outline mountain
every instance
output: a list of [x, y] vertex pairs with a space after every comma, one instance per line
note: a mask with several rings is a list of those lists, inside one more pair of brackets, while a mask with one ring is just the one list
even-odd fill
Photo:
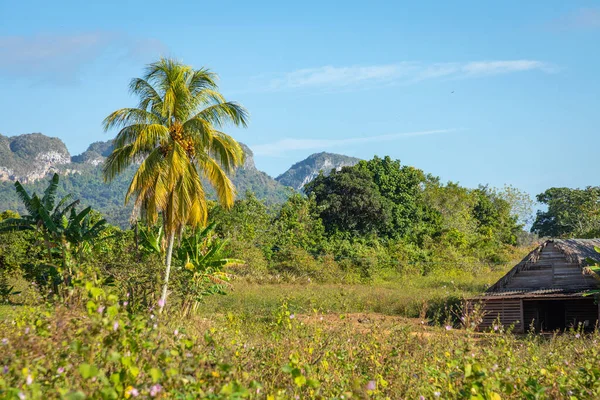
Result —
[[[46, 178], [55, 172], [60, 174], [59, 197], [71, 193], [80, 200], [84, 206], [91, 206], [102, 213], [110, 223], [124, 227], [128, 226], [133, 206], [123, 206], [125, 194], [135, 171], [134, 166], [128, 169], [109, 184], [104, 183], [102, 172], [102, 165], [105, 159], [112, 151], [112, 141], [92, 143], [84, 153], [71, 157], [65, 145], [60, 139], [49, 137], [39, 133], [34, 133], [10, 137], [0, 135], [0, 211], [11, 209], [21, 213], [25, 212], [15, 192], [13, 182], [19, 180], [29, 192], [41, 193], [47, 185]], [[243, 196], [247, 191], [252, 191], [259, 198], [270, 204], [283, 203], [292, 191], [255, 167], [252, 150], [242, 144], [246, 155], [244, 164], [233, 173], [231, 177], [239, 195]], [[214, 193], [208, 188], [207, 194], [214, 198]]]
[[0, 181], [17, 180], [27, 183], [40, 179], [53, 172], [57, 172], [56, 166], [68, 164], [72, 161], [65, 144], [60, 139], [48, 137], [39, 133], [28, 134], [11, 137], [0, 135]]
[[[102, 172], [103, 162], [112, 151], [112, 141], [92, 143], [87, 150], [78, 155], [71, 156], [65, 144], [58, 138], [49, 137], [39, 133], [33, 133], [9, 137], [0, 135], [0, 211], [11, 209], [21, 213], [25, 212], [16, 194], [13, 183], [19, 180], [29, 192], [41, 193], [47, 185], [46, 178], [55, 172], [61, 175], [58, 195], [63, 196], [69, 193], [80, 199], [84, 206], [91, 206], [102, 213], [110, 223], [124, 227], [128, 225], [133, 206], [123, 206], [124, 197], [135, 171], [134, 166], [128, 169], [109, 184], [104, 182]], [[327, 174], [344, 166], [356, 165], [360, 159], [338, 154], [326, 153], [317, 153], [295, 164], [287, 171], [275, 179], [256, 168], [252, 151], [246, 145], [241, 144], [245, 154], [245, 163], [230, 176], [240, 197], [250, 191], [270, 205], [284, 202], [295, 189], [299, 191], [322, 171]], [[214, 191], [207, 185], [207, 196], [215, 198]]]
[[299, 191], [308, 183], [314, 179], [318, 175], [321, 170], [326, 176], [333, 170], [338, 170], [345, 166], [352, 166], [358, 163], [360, 159], [339, 154], [322, 152], [310, 155], [308, 158], [295, 164], [284, 173], [277, 177], [276, 180], [283, 185], [291, 187]]

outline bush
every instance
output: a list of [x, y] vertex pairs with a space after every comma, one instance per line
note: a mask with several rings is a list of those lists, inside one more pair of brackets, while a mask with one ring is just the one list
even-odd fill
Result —
[[286, 273], [301, 277], [320, 278], [320, 264], [305, 250], [295, 246], [291, 245], [274, 253], [272, 260], [272, 264], [271, 269], [280, 273]]

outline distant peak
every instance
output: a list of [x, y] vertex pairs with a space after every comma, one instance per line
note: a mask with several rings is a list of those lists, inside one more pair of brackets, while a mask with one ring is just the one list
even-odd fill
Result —
[[292, 187], [297, 190], [301, 190], [304, 186], [311, 181], [322, 171], [325, 175], [329, 175], [332, 170], [338, 170], [345, 166], [352, 166], [358, 163], [361, 159], [340, 154], [324, 152], [312, 154], [305, 159], [296, 163], [288, 170], [275, 179], [281, 183], [281, 184]]

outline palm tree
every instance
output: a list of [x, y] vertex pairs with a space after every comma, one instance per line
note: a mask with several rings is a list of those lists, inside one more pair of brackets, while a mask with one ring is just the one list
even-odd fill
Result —
[[229, 208], [233, 205], [235, 189], [227, 175], [243, 162], [244, 154], [240, 145], [231, 137], [220, 130], [228, 123], [246, 127], [249, 113], [242, 106], [234, 102], [229, 102], [219, 93], [215, 74], [204, 68], [196, 70], [175, 60], [163, 59], [147, 66], [144, 77], [132, 79], [129, 90], [140, 98], [138, 108], [121, 108], [104, 119], [104, 129], [120, 128], [114, 142], [114, 150], [105, 163], [103, 172], [106, 181], [110, 181], [132, 164], [140, 163], [133, 177], [125, 199], [126, 204], [134, 197], [136, 209], [140, 210], [149, 223], [154, 224], [162, 217], [163, 230], [167, 241], [164, 283], [159, 305], [161, 312], [166, 302], [173, 249], [176, 236], [180, 236], [186, 224], [194, 228], [207, 225], [207, 205], [202, 178], [206, 179], [214, 188], [221, 206]]

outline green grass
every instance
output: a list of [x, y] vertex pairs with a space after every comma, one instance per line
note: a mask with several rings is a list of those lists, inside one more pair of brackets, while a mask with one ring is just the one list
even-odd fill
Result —
[[380, 281], [370, 284], [325, 284], [313, 283], [307, 280], [293, 283], [265, 284], [252, 283], [241, 280], [234, 283], [233, 289], [227, 296], [215, 296], [206, 298], [199, 312], [203, 315], [232, 312], [248, 315], [268, 315], [285, 300], [293, 311], [299, 313], [310, 313], [316, 311], [324, 313], [342, 313], [370, 312], [409, 317], [418, 317], [445, 302], [463, 298], [479, 294], [506, 272], [507, 266], [492, 270], [486, 270], [475, 276], [471, 273], [451, 272], [440, 273], [427, 276], [404, 277], [389, 281]]
[[[537, 335], [518, 337], [503, 331], [482, 334], [467, 330], [428, 326], [402, 317], [370, 313], [362, 315], [312, 312], [298, 316], [286, 301], [267, 308], [252, 301], [256, 310], [269, 311], [262, 316], [239, 313], [224, 307], [223, 312], [185, 319], [175, 317], [173, 309], [167, 315], [129, 314], [100, 294], [82, 309], [73, 305], [46, 310], [38, 307], [0, 319], [0, 365], [4, 370], [0, 376], [0, 399], [116, 399], [140, 397], [195, 399], [382, 399], [395, 398], [418, 399], [587, 399], [600, 397], [600, 368], [599, 333], [583, 334], [574, 331], [548, 338]], [[312, 296], [334, 303], [316, 292], [320, 285], [308, 289]], [[281, 291], [291, 286], [280, 285]]]

